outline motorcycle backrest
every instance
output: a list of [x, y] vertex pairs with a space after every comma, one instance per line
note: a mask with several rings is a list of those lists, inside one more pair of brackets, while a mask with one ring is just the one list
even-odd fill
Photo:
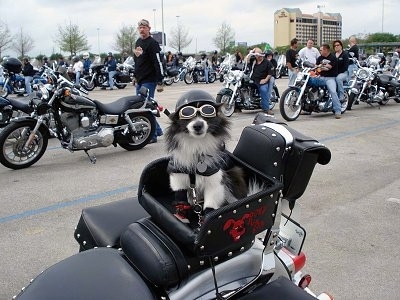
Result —
[[139, 202], [155, 222], [175, 240], [188, 250], [200, 257], [227, 255], [231, 252], [239, 251], [254, 241], [255, 235], [271, 228], [274, 222], [279, 195], [279, 191], [282, 186], [278, 181], [261, 173], [236, 159], [230, 152], [225, 153], [232, 159], [232, 163], [243, 168], [248, 178], [252, 178], [263, 184], [260, 192], [221, 207], [207, 214], [199, 227], [199, 218], [194, 212], [189, 224], [184, 223], [174, 216], [174, 207], [175, 195], [169, 187], [169, 176], [167, 169], [169, 158], [160, 159], [151, 163], [144, 169], [139, 183], [138, 194]]
[[[275, 120], [263, 113], [258, 113], [255, 118], [252, 126], [245, 127], [238, 142], [236, 147], [233, 152], [234, 156], [252, 166], [261, 172], [279, 179], [283, 184], [282, 195], [288, 200], [293, 201], [302, 196], [307, 186], [313, 172], [314, 168], [317, 163], [324, 165], [330, 162], [331, 156], [330, 150], [313, 138], [306, 136], [283, 123], [279, 123]], [[272, 122], [276, 126], [269, 126]], [[293, 138], [288, 137], [288, 132]]]

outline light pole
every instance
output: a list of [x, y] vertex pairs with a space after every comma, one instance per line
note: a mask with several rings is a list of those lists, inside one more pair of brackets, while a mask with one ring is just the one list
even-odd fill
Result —
[[154, 17], [154, 24], [153, 22], [154, 26], [154, 31], [156, 31], [156, 10], [154, 7], [153, 11]]
[[383, 34], [384, 22], [384, 0], [382, 0], [382, 29], [381, 30]]
[[164, 31], [164, 15], [163, 4], [163, 0], [161, 0], [161, 4], [162, 20], [162, 49], [165, 54], [165, 46]]
[[178, 52], [182, 51], [181, 50], [181, 35], [179, 25], [179, 18], [180, 16], [178, 15], [176, 16], [177, 20], [177, 29], [178, 45]]
[[97, 28], [97, 32], [98, 42], [98, 53], [100, 57], [100, 45], [99, 34], [100, 28]]
[[[321, 8], [324, 8], [324, 5], [317, 5], [318, 10], [318, 20], [317, 39], [317, 43], [318, 45], [322, 45], [323, 41], [322, 42], [323, 36], [323, 21]], [[319, 42], [318, 40], [319, 38]]]

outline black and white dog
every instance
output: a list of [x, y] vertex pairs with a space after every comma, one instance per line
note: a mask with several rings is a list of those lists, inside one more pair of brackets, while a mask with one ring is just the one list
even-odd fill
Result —
[[[195, 190], [197, 200], [203, 200], [202, 208], [204, 212], [221, 207], [225, 204], [247, 196], [248, 188], [242, 168], [234, 166], [230, 163], [227, 155], [224, 151], [224, 146], [229, 137], [230, 123], [219, 110], [219, 106], [211, 95], [201, 90], [193, 90], [186, 93], [178, 100], [175, 112], [169, 115], [171, 122], [165, 134], [168, 153], [172, 154], [168, 168], [171, 190], [186, 196], [187, 191]], [[188, 197], [188, 201], [196, 205], [191, 197]]]

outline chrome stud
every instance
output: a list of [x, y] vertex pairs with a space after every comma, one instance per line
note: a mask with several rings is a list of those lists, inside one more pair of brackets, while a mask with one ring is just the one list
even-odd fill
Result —
[[275, 217], [275, 214], [272, 214], [272, 217]]
[[204, 246], [200, 246], [200, 250], [204, 250]]
[[234, 254], [232, 252], [228, 252], [228, 257], [230, 257]]
[[276, 151], [279, 152], [280, 151], [280, 147], [276, 147]]
[[86, 241], [83, 241], [82, 244], [85, 245], [86, 245]]
[[258, 202], [261, 203], [262, 201], [262, 199], [258, 199]]
[[278, 165], [277, 161], [276, 163], [275, 161], [273, 165], [276, 167]]
[[80, 234], [75, 235], [78, 237], [76, 238], [80, 238]]
[[211, 230], [208, 230], [207, 233], [209, 236], [211, 234]]
[[272, 136], [274, 137], [278, 136], [274, 133], [272, 133]]
[[219, 258], [218, 257], [214, 257], [214, 261], [217, 262]]
[[243, 252], [244, 251], [244, 247], [241, 247], [240, 250], [240, 252]]
[[236, 214], [238, 212], [235, 210], [233, 210], [233, 214]]
[[202, 267], [204, 265], [204, 261], [201, 260], [199, 263]]
[[191, 268], [191, 266], [190, 265], [187, 266], [188, 268], [189, 271]]
[[249, 204], [248, 204], [244, 207], [249, 208]]

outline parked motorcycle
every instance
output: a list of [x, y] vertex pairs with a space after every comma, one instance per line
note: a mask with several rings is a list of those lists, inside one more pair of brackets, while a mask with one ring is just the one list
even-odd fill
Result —
[[[91, 91], [96, 87], [103, 87], [103, 88], [108, 86], [108, 73], [107, 69], [101, 61], [101, 59], [99, 56], [95, 58], [90, 67], [89, 74], [81, 78], [81, 84], [86, 90]], [[121, 70], [117, 68], [116, 76], [115, 74], [114, 79], [114, 84], [118, 89], [122, 89], [126, 87], [128, 83], [132, 82], [132, 80], [129, 73], [122, 72]]]
[[[240, 110], [256, 110], [261, 109], [261, 99], [258, 88], [254, 82], [250, 78], [248, 74], [247, 65], [248, 58], [255, 54], [251, 53], [246, 56], [244, 68], [241, 70], [230, 70], [225, 76], [224, 88], [219, 91], [216, 98], [217, 103], [222, 103], [221, 110], [225, 116], [229, 117], [234, 113], [235, 109]], [[277, 87], [274, 83], [272, 94], [270, 100], [270, 109], [273, 109], [279, 98], [279, 92]]]
[[168, 86], [173, 85], [171, 84], [175, 83], [179, 82], [180, 78], [181, 71], [175, 67], [167, 66], [164, 71], [164, 74], [163, 83]]
[[278, 57], [277, 61], [276, 76], [276, 78], [280, 78], [283, 76], [288, 76], [288, 69], [286, 63], [286, 56], [282, 54]]
[[354, 60], [358, 68], [353, 79], [350, 81], [349, 100], [347, 108], [348, 110], [352, 109], [353, 104], [357, 104], [360, 102], [364, 102], [370, 105], [377, 103], [380, 105], [386, 105], [390, 99], [394, 99], [398, 103], [400, 103], [400, 83], [395, 76], [387, 74], [381, 74], [373, 68], [367, 67], [362, 67], [357, 60]]
[[22, 63], [16, 58], [9, 57], [5, 59], [2, 63], [3, 71], [2, 75], [3, 79], [0, 83], [0, 97], [6, 97], [10, 94], [22, 95], [26, 93], [25, 86], [25, 81], [24, 77], [20, 73], [22, 69]]
[[[186, 73], [184, 77], [185, 84], [189, 84], [201, 82], [205, 82], [205, 78], [204, 69], [200, 62], [196, 62], [192, 57], [192, 60], [188, 62], [188, 65]], [[211, 83], [215, 82], [216, 78], [216, 73], [211, 66], [206, 68], [208, 68], [208, 82]]]
[[111, 103], [106, 104], [80, 95], [85, 89], [77, 90], [81, 87], [61, 78], [53, 78], [57, 84], [55, 88], [49, 91], [48, 86], [42, 86], [39, 92], [31, 99], [34, 111], [30, 116], [13, 119], [0, 133], [0, 163], [11, 169], [20, 169], [29, 167], [40, 159], [46, 150], [49, 136], [49, 114], [53, 115], [56, 129], [54, 134], [60, 141], [62, 147], [70, 151], [84, 150], [92, 163], [96, 163], [96, 157], [87, 153], [91, 149], [118, 145], [129, 151], [141, 149], [148, 144], [155, 131], [155, 115], [159, 116], [156, 100], [148, 98], [147, 89], [143, 88], [139, 95], [123, 97]]
[[[161, 158], [149, 164], [143, 171], [139, 184], [138, 197], [84, 209], [75, 232], [75, 237], [80, 246], [80, 252], [50, 267], [35, 278], [12, 299], [23, 300], [56, 299], [60, 300], [144, 299], [283, 299], [309, 300], [316, 299], [334, 299], [325, 292], [317, 296], [309, 287], [311, 276], [300, 272], [305, 264], [305, 255], [302, 250], [306, 235], [306, 230], [286, 213], [294, 209], [296, 200], [304, 193], [316, 163], [325, 164], [329, 163], [331, 156], [329, 149], [311, 138], [307, 137], [284, 125], [265, 120], [261, 117], [254, 125], [245, 127], [234, 152], [225, 152], [231, 163], [242, 168], [247, 175], [263, 185], [261, 191], [215, 210], [204, 216], [203, 221], [199, 223], [196, 212], [190, 223], [182, 223], [174, 214], [177, 208], [174, 195], [170, 188], [168, 171], [169, 157]], [[249, 143], [258, 147], [248, 147]]]
[[235, 55], [227, 54], [222, 62], [217, 66], [216, 73], [216, 79], [219, 79], [220, 82], [224, 82], [225, 75], [232, 69], [236, 62]]
[[[287, 88], [282, 94], [280, 101], [280, 112], [283, 118], [288, 121], [293, 121], [297, 119], [302, 111], [309, 113], [316, 112], [332, 112], [333, 107], [331, 96], [324, 82], [321, 82], [318, 78], [318, 68], [308, 62], [301, 62], [302, 68], [299, 72], [293, 85]], [[344, 92], [344, 99], [341, 103], [341, 112], [343, 113], [346, 111], [348, 103], [348, 94]]]

